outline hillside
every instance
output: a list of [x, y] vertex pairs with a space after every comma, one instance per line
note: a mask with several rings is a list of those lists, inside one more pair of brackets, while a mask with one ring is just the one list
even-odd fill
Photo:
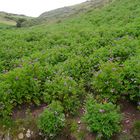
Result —
[[83, 3], [72, 6], [66, 7], [61, 8], [46, 12], [42, 13], [39, 17], [36, 18], [23, 23], [23, 26], [31, 26], [45, 23], [60, 22], [66, 19], [77, 15], [81, 13], [84, 13], [93, 9], [94, 8], [101, 7], [108, 3], [112, 1], [113, 0], [88, 0], [90, 1], [83, 2]]
[[30, 17], [28, 17], [24, 15], [20, 15], [9, 13], [4, 12], [0, 12], [0, 24], [11, 25], [16, 25], [18, 19], [27, 19], [25, 20], [29, 19], [33, 19]]
[[113, 0], [112, 2], [103, 6], [104, 7], [90, 9], [89, 11], [77, 14], [60, 22], [54, 22], [46, 24], [41, 24], [37, 26], [18, 28], [0, 28], [0, 139], [27, 140], [31, 139], [36, 140], [42, 140], [46, 139], [55, 140], [93, 140], [97, 139], [110, 140], [140, 140], [140, 54], [140, 0]]

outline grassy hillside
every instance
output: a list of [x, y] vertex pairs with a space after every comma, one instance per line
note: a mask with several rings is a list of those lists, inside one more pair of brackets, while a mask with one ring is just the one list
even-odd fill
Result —
[[66, 19], [77, 15], [81, 13], [84, 13], [88, 11], [93, 10], [93, 8], [101, 7], [112, 1], [113, 0], [88, 0], [90, 1], [83, 2], [83, 3], [72, 6], [60, 8], [55, 10], [50, 11], [42, 13], [40, 16], [34, 19], [32, 19], [28, 21], [23, 23], [23, 26], [31, 26], [45, 23], [60, 22]]
[[[129, 111], [131, 120], [124, 115], [124, 120], [122, 124], [126, 124], [130, 131], [134, 127], [136, 128], [129, 132], [135, 132], [130, 137], [125, 133], [126, 129], [121, 130], [120, 124], [121, 120], [119, 106], [121, 100], [126, 100], [135, 104], [134, 106], [140, 108], [140, 54], [140, 0], [114, 0], [113, 2], [100, 9], [94, 9], [82, 14], [67, 19], [60, 23], [55, 23], [18, 29], [0, 29], [0, 103], [0, 110], [1, 130], [7, 129], [3, 123], [8, 125], [8, 134], [10, 132], [15, 139], [20, 132], [25, 133], [24, 129], [28, 129], [32, 130], [38, 134], [38, 131], [41, 130], [43, 139], [44, 137], [43, 132], [49, 138], [57, 135], [64, 135], [66, 130], [66, 136], [74, 136], [77, 140], [85, 138], [88, 131], [105, 137], [102, 139], [114, 139], [111, 135], [118, 133], [126, 136], [127, 140], [133, 139], [134, 140], [139, 139], [139, 123], [132, 125], [136, 120], [132, 117], [135, 112]], [[15, 126], [11, 125], [9, 119], [15, 120], [16, 112], [17, 110], [24, 114], [19, 117], [23, 118], [23, 116], [29, 112], [29, 106], [34, 107], [31, 111], [33, 111], [39, 107], [36, 106], [44, 106], [44, 103], [47, 107], [45, 113], [41, 116], [41, 120], [36, 122], [32, 122], [27, 118], [28, 122], [24, 124], [19, 121], [14, 121], [17, 125]], [[83, 131], [77, 126], [77, 119], [79, 126], [82, 122], [82, 129], [84, 124], [84, 128], [91, 128]], [[33, 115], [39, 114], [40, 110], [37, 110]], [[74, 121], [76, 113], [79, 115]], [[84, 123], [81, 121], [83, 121], [82, 116], [85, 116]], [[135, 118], [140, 121], [140, 116]], [[122, 112], [122, 107], [127, 105], [120, 106]], [[117, 140], [124, 139], [119, 137]], [[139, 115], [139, 110], [137, 114]]]
[[6, 24], [4, 25], [16, 25], [18, 19], [22, 19], [20, 18], [27, 19], [31, 19], [31, 17], [28, 17], [24, 15], [20, 15], [9, 13], [4, 12], [0, 12], [0, 24], [2, 25]]

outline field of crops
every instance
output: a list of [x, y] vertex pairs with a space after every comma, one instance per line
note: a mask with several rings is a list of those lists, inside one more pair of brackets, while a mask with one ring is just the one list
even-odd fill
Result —
[[[10, 118], [15, 108], [27, 104], [34, 104], [38, 106], [44, 103], [49, 104], [55, 101], [59, 101], [64, 109], [64, 114], [74, 115], [77, 111], [84, 103], [87, 96], [92, 95], [98, 103], [109, 103], [116, 104], [120, 99], [124, 98], [136, 104], [140, 104], [140, 0], [116, 0], [101, 9], [91, 10], [84, 14], [82, 14], [66, 20], [60, 23], [54, 23], [50, 25], [40, 25], [32, 27], [20, 28], [11, 27], [7, 28], [2, 28], [3, 25], [0, 25], [0, 120], [4, 120]], [[104, 133], [107, 137], [112, 135]]]

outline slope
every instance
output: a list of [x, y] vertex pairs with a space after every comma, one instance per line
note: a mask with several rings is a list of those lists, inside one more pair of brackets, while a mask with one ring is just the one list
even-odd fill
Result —
[[18, 19], [27, 19], [25, 20], [30, 19], [32, 18], [30, 17], [28, 17], [24, 15], [20, 15], [9, 13], [4, 12], [0, 12], [0, 24], [12, 25], [16, 25]]
[[[66, 116], [74, 115], [79, 109], [84, 107], [83, 105], [88, 94], [92, 94], [97, 101], [102, 104], [110, 103], [116, 105], [122, 98], [132, 102], [139, 107], [140, 97], [139, 93], [140, 77], [140, 16], [140, 0], [116, 0], [100, 9], [94, 9], [82, 14], [82, 13], [71, 18], [69, 18], [60, 23], [55, 23], [18, 29], [0, 29], [0, 98], [0, 117], [1, 123], [7, 123], [8, 118], [12, 118], [15, 110], [20, 110], [19, 107], [23, 108], [27, 106], [27, 110], [31, 106], [38, 106], [51, 103], [53, 101], [60, 101], [64, 109], [64, 112]], [[32, 127], [28, 125], [27, 129]]]
[[111, 1], [112, 0], [88, 0], [90, 1], [83, 2], [83, 3], [72, 6], [66, 7], [61, 8], [46, 12], [43, 13], [38, 17], [29, 21], [23, 23], [23, 26], [31, 26], [40, 24], [45, 23], [56, 22], [60, 22], [67, 18], [74, 16], [78, 14], [83, 13], [98, 7], [98, 8], [103, 6]]

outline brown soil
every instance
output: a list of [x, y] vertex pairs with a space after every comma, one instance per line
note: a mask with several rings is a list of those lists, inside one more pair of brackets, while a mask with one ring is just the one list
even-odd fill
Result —
[[128, 101], [123, 100], [121, 104], [121, 111], [122, 111], [124, 115], [123, 124], [122, 122], [123, 126], [123, 132], [126, 133], [130, 132], [131, 129], [135, 121], [140, 120], [140, 111], [135, 107], [137, 106], [132, 103]]
[[123, 115], [122, 128], [122, 132], [114, 137], [113, 140], [119, 140], [119, 135], [123, 135], [128, 134], [131, 132], [134, 122], [139, 120], [140, 122], [140, 112], [137, 108], [135, 104], [127, 100], [122, 100], [119, 102], [120, 108], [121, 106], [121, 111]]
[[48, 107], [47, 106], [46, 104], [43, 104], [39, 106], [31, 105], [24, 105], [19, 108], [15, 108], [13, 112], [12, 117], [14, 120], [19, 119], [24, 119], [26, 117], [28, 117], [26, 116], [30, 114], [34, 117], [36, 117], [42, 112], [43, 112], [44, 109]]
[[[120, 134], [118, 134], [111, 139], [114, 140], [119, 140], [119, 135], [126, 134], [130, 133], [131, 130], [135, 121], [140, 120], [140, 112], [137, 108], [135, 104], [134, 104], [129, 101], [125, 100], [121, 100], [118, 104], [120, 105], [122, 114], [123, 114], [122, 128], [122, 132], [121, 130]], [[96, 135], [88, 132], [86, 128], [86, 125], [82, 123], [80, 119], [81, 119], [81, 116], [83, 116], [84, 110], [85, 109], [80, 109], [80, 111], [78, 112], [80, 112], [78, 117], [74, 118], [75, 121], [76, 119], [76, 121], [79, 126], [80, 131], [86, 132], [84, 133], [87, 135], [85, 135], [83, 140], [94, 140], [96, 139]], [[64, 139], [62, 138], [61, 140], [77, 140], [73, 137], [70, 138], [69, 136], [69, 139], [64, 138]], [[79, 125], [78, 123], [79, 121], [80, 123]]]
[[[112, 138], [114, 140], [119, 140], [118, 136], [121, 134], [125, 134], [130, 132], [132, 128], [133, 124], [136, 120], [140, 120], [140, 111], [137, 110], [136, 105], [135, 105], [129, 101], [125, 100], [121, 100], [119, 103], [120, 107], [121, 107], [121, 111], [124, 117], [123, 116], [122, 127], [122, 131], [121, 133], [117, 135]], [[26, 116], [27, 109], [29, 109], [33, 117], [36, 117], [48, 106], [45, 104], [42, 105], [38, 107], [34, 106], [24, 106], [19, 109], [15, 109], [13, 113], [13, 118], [16, 119], [20, 118], [24, 119]], [[96, 136], [95, 134], [92, 134], [87, 131], [86, 126], [86, 125], [82, 123], [81, 118], [82, 115], [83, 117], [84, 109], [80, 109], [79, 114], [77, 117], [71, 118], [76, 122], [77, 122], [78, 127], [78, 131], [80, 132], [84, 132], [84, 136], [83, 140], [95, 140]], [[70, 131], [65, 129], [61, 135], [57, 140], [77, 140], [75, 136], [74, 135], [69, 133], [69, 132]], [[33, 139], [36, 140], [36, 139], [37, 138]]]

